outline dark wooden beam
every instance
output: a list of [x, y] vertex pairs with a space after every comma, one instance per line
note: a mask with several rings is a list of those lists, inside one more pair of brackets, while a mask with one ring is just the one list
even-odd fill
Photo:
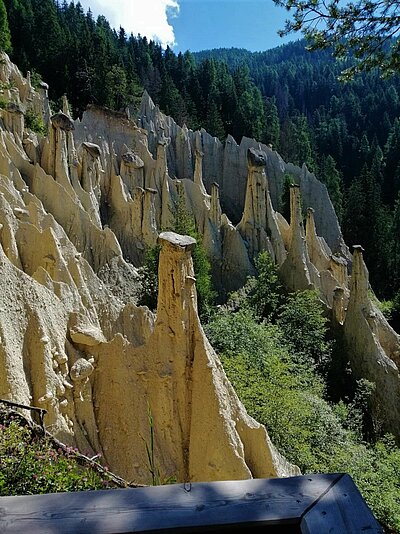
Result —
[[264, 479], [171, 485], [130, 489], [93, 491], [26, 496], [0, 497], [0, 533], [5, 534], [20, 534], [26, 532], [30, 534], [124, 534], [142, 532], [165, 533], [257, 531], [261, 528], [264, 533], [292, 533], [323, 534], [327, 532], [341, 533], [379, 533], [383, 532], [348, 475], [336, 474], [323, 474], [280, 479]]

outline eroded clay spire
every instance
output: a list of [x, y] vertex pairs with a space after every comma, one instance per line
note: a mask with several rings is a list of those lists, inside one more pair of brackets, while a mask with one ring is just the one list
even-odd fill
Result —
[[205, 195], [207, 195], [207, 194], [203, 181], [203, 177], [202, 164], [204, 153], [197, 149], [195, 151], [195, 162], [194, 177], [194, 181], [200, 188], [201, 192]]
[[210, 214], [210, 218], [213, 224], [219, 228], [221, 225], [221, 220], [222, 212], [220, 204], [219, 195], [219, 186], [215, 181], [212, 185], [211, 190]]
[[351, 365], [356, 377], [368, 379], [376, 385], [375, 391], [371, 403], [372, 413], [379, 413], [379, 418], [384, 420], [384, 428], [399, 438], [400, 436], [400, 376], [399, 372], [400, 360], [400, 337], [390, 326], [380, 310], [374, 305], [369, 296], [369, 284], [368, 271], [363, 258], [363, 249], [359, 244], [354, 247], [349, 303], [344, 324], [344, 336], [347, 347]]
[[250, 258], [254, 257], [257, 253], [263, 250], [267, 250], [274, 256], [273, 250], [267, 234], [266, 197], [266, 191], [267, 187], [265, 171], [266, 160], [264, 154], [260, 151], [250, 147], [247, 152], [247, 158], [248, 172], [244, 211], [240, 222], [237, 227], [239, 231], [248, 244]]
[[304, 232], [304, 228], [301, 210], [301, 204], [300, 189], [298, 185], [292, 185], [290, 188], [290, 235], [288, 255], [280, 270], [282, 278], [287, 286], [292, 290], [304, 290], [312, 287], [310, 272], [310, 262]]

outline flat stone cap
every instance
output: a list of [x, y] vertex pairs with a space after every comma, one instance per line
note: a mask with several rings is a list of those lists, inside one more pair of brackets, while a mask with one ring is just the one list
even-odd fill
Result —
[[129, 151], [122, 155], [122, 159], [126, 165], [136, 169], [144, 167], [144, 163], [142, 159], [132, 151]]
[[344, 288], [340, 286], [336, 286], [334, 289], [334, 296], [342, 296], [344, 293]]
[[364, 252], [365, 249], [360, 245], [353, 245], [353, 247], [352, 247], [354, 252], [358, 251], [359, 252]]
[[263, 167], [266, 165], [266, 161], [265, 154], [261, 151], [254, 148], [249, 148], [247, 151], [247, 156], [248, 164], [257, 167]]
[[54, 114], [50, 119], [53, 126], [57, 128], [59, 128], [65, 131], [71, 131], [75, 129], [74, 123], [73, 123], [72, 119], [62, 112], [57, 112], [59, 113]]
[[189, 250], [193, 250], [196, 244], [196, 240], [189, 236], [185, 235], [181, 235], [174, 232], [169, 231], [167, 232], [163, 232], [159, 235], [158, 239], [161, 244], [164, 241], [169, 243], [176, 247], [180, 247]]
[[93, 143], [87, 142], [83, 142], [82, 145], [94, 158], [99, 157], [100, 157], [101, 153], [101, 151], [99, 145]]

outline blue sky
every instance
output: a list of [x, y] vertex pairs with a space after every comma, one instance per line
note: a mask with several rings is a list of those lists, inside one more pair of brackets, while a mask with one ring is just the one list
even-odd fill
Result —
[[283, 26], [288, 13], [282, 8], [276, 7], [272, 0], [112, 0], [79, 0], [86, 11], [90, 7], [95, 16], [101, 14], [105, 15], [113, 27], [118, 28], [121, 24], [128, 33], [145, 35], [149, 38], [159, 40], [165, 47], [168, 43], [176, 52], [188, 50], [195, 51], [212, 48], [227, 47], [247, 48], [252, 51], [265, 50], [287, 42], [289, 38], [281, 39], [276, 33]]
[[252, 51], [265, 50], [279, 45], [284, 42], [277, 34], [277, 30], [283, 26], [287, 15], [284, 9], [276, 7], [272, 0], [181, 0], [179, 15], [171, 21], [175, 31], [177, 49], [183, 51], [187, 49], [197, 51], [206, 48], [234, 47], [245, 48]]

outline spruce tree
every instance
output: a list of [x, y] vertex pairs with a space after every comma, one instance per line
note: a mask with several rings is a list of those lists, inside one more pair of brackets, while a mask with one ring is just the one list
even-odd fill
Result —
[[339, 220], [341, 221], [343, 213], [343, 203], [342, 180], [340, 173], [337, 169], [335, 160], [330, 154], [326, 157], [323, 157], [321, 162], [319, 179], [327, 186], [329, 195]]
[[11, 37], [8, 23], [7, 12], [3, 0], [0, 0], [0, 51], [9, 52], [11, 51]]

